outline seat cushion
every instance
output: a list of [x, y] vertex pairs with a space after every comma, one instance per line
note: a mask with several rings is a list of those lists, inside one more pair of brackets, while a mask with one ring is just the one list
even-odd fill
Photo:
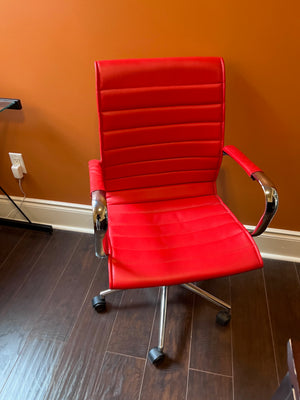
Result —
[[262, 260], [258, 250], [252, 238], [243, 226], [230, 211], [218, 196], [213, 195], [199, 197], [143, 203], [129, 204], [118, 204], [108, 205], [109, 231], [106, 238], [106, 243], [109, 254], [108, 259], [110, 288], [117, 289], [171, 285], [230, 275], [257, 268], [262, 267]]

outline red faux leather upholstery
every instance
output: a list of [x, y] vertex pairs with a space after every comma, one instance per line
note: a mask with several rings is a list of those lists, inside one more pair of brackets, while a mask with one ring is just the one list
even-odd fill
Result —
[[228, 145], [223, 148], [224, 153], [225, 153], [234, 159], [245, 171], [250, 177], [256, 172], [260, 171], [262, 170], [258, 167], [250, 160], [238, 149], [234, 146], [232, 145]]
[[248, 233], [216, 195], [205, 196], [147, 203], [119, 204], [110, 206], [109, 221], [110, 253], [109, 262], [110, 288], [123, 288], [172, 285], [186, 282], [190, 282], [242, 272], [261, 265], [261, 258]]
[[100, 165], [100, 161], [98, 160], [90, 160], [89, 162], [89, 166], [90, 186], [90, 192], [97, 191], [95, 190], [100, 190], [105, 191], [104, 183], [102, 173], [102, 169]]
[[103, 61], [96, 62], [97, 93], [100, 128], [101, 161], [95, 160], [90, 161], [91, 190], [105, 190], [108, 210], [108, 231], [105, 238], [110, 278], [110, 288], [129, 288], [178, 284], [237, 273], [261, 267], [262, 261], [252, 237], [217, 196], [215, 183], [222, 159], [224, 127], [224, 66], [222, 58], [195, 58], [175, 58]]

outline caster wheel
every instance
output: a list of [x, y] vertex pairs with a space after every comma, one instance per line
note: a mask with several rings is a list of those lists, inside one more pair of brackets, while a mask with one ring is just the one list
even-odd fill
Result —
[[216, 321], [219, 325], [224, 326], [226, 326], [230, 321], [231, 320], [231, 316], [230, 311], [227, 311], [223, 310], [219, 312], [218, 313], [216, 317]]
[[92, 304], [94, 309], [99, 313], [104, 312], [106, 309], [106, 303], [105, 298], [98, 295], [99, 296], [95, 296], [92, 300]]
[[156, 366], [160, 364], [164, 359], [165, 355], [158, 347], [154, 347], [149, 351], [148, 356], [149, 361]]

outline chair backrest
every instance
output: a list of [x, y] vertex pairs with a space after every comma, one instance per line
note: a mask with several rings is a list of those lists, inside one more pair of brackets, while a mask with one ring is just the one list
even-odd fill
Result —
[[223, 59], [215, 57], [189, 57], [187, 58], [166, 58], [99, 61], [95, 62], [100, 134], [101, 162], [105, 187], [109, 203], [137, 202], [154, 201], [197, 196], [215, 193], [215, 183], [221, 163], [224, 131], [224, 92], [225, 84]]

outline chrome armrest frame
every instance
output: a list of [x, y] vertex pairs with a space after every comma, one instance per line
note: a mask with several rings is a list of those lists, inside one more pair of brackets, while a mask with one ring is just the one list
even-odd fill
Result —
[[265, 209], [263, 214], [254, 230], [250, 232], [251, 236], [257, 236], [263, 233], [271, 221], [275, 214], [277, 210], [278, 206], [278, 194], [276, 189], [274, 185], [265, 174], [261, 171], [257, 171], [251, 175], [252, 179], [256, 180], [261, 186], [264, 192], [265, 196]]
[[[254, 237], [262, 234], [266, 229], [270, 223], [276, 213], [278, 206], [278, 194], [274, 184], [271, 181], [262, 171], [258, 171], [251, 174], [251, 178], [257, 181], [261, 186], [264, 192], [265, 196], [265, 208], [264, 212], [254, 230], [248, 232]], [[237, 163], [239, 161], [237, 157], [230, 155]], [[223, 155], [228, 155], [224, 149], [223, 151]]]
[[107, 210], [105, 197], [102, 191], [93, 191], [92, 194], [92, 200], [93, 222], [94, 226], [95, 248], [95, 253], [98, 258], [105, 258], [106, 256], [103, 246], [103, 240], [105, 235], [108, 228]]

